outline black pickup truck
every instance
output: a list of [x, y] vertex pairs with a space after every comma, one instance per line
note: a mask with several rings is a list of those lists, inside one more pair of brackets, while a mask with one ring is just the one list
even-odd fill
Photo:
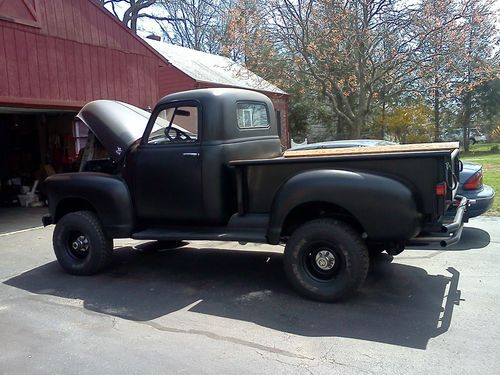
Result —
[[[46, 180], [50, 214], [43, 218], [44, 225], [56, 224], [53, 236], [55, 254], [61, 266], [69, 273], [83, 275], [95, 274], [111, 261], [114, 237], [164, 241], [172, 246], [183, 240], [216, 240], [277, 244], [285, 244], [284, 264], [287, 277], [297, 291], [310, 298], [332, 302], [357, 289], [364, 281], [368, 271], [370, 253], [385, 251], [394, 255], [400, 253], [408, 244], [437, 242], [444, 246], [457, 242], [461, 235], [468, 200], [455, 196], [459, 170], [458, 147], [412, 151], [393, 151], [365, 154], [296, 156], [283, 154], [277, 127], [277, 119], [271, 101], [263, 94], [241, 89], [201, 89], [169, 95], [160, 100], [151, 113], [118, 101], [102, 100], [91, 102], [82, 109], [75, 120], [87, 125], [95, 142], [108, 152], [104, 158], [83, 157], [81, 172], [55, 175]], [[452, 203], [459, 207], [452, 222], [443, 222], [443, 215]]]

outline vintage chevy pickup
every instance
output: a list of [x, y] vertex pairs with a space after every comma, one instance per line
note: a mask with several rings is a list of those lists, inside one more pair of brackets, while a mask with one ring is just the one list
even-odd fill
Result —
[[[455, 195], [460, 167], [458, 143], [377, 147], [376, 152], [365, 147], [362, 152], [351, 149], [283, 152], [278, 134], [277, 119], [271, 101], [262, 94], [245, 89], [198, 89], [169, 95], [160, 100], [151, 113], [118, 101], [100, 100], [88, 103], [75, 118], [89, 127], [91, 136], [109, 153], [105, 159], [83, 157], [81, 172], [54, 175], [46, 180], [50, 214], [43, 218], [44, 225], [56, 224], [53, 235], [53, 246], [60, 265], [70, 274], [89, 275], [102, 270], [111, 261], [114, 237], [164, 241], [172, 246], [182, 240], [206, 240], [285, 244], [284, 267], [289, 281], [298, 292], [310, 298], [323, 301], [335, 301], [356, 290], [364, 282], [369, 266], [369, 254], [384, 251], [394, 255], [399, 253], [409, 244], [437, 242], [443, 247], [459, 241], [468, 201]], [[452, 203], [459, 207], [452, 221], [444, 222], [443, 215]]]

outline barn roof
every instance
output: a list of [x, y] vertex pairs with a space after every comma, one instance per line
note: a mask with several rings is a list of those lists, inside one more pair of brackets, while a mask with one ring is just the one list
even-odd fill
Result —
[[239, 64], [226, 57], [207, 53], [175, 45], [146, 38], [145, 41], [158, 52], [174, 66], [198, 82], [203, 82], [212, 83], [235, 87], [281, 94], [288, 94], [277, 87]]

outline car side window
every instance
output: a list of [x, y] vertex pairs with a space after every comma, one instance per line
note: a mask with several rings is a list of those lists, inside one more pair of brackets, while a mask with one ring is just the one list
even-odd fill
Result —
[[157, 116], [151, 132], [148, 137], [147, 144], [151, 144], [155, 145], [160, 144], [195, 143], [198, 139], [198, 108], [195, 106], [182, 106], [178, 107], [169, 107], [160, 111]]

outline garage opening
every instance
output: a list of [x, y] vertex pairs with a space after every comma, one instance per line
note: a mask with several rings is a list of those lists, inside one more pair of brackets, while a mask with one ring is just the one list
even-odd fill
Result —
[[[40, 216], [47, 210], [44, 208], [46, 199], [43, 187], [43, 181], [48, 175], [72, 170], [76, 162], [80, 140], [78, 130], [73, 126], [76, 110], [61, 110], [0, 107], [0, 233], [8, 231], [17, 230], [34, 225], [40, 225]], [[40, 211], [40, 215], [36, 214], [35, 210], [21, 210], [21, 206], [35, 208]]]

